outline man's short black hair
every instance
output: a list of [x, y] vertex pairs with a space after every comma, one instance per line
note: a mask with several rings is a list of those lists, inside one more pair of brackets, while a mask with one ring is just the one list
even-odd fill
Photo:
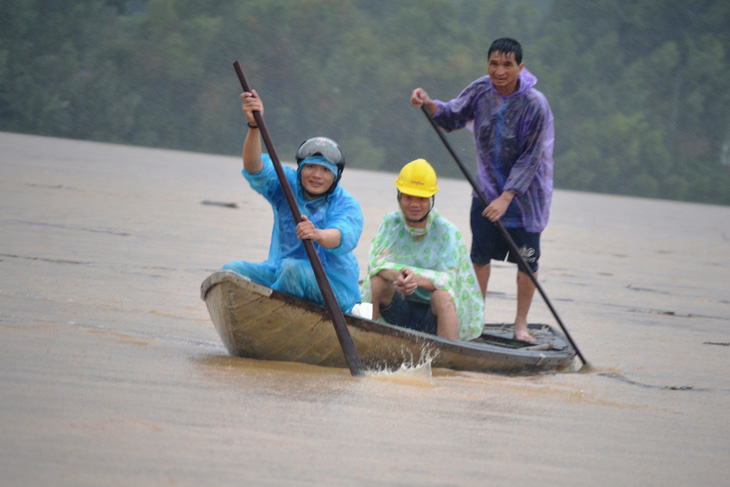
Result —
[[501, 38], [494, 41], [491, 45], [488, 52], [488, 59], [491, 58], [491, 54], [494, 52], [498, 52], [505, 55], [512, 53], [514, 56], [515, 61], [518, 65], [522, 63], [522, 49], [519, 42], [510, 38]]

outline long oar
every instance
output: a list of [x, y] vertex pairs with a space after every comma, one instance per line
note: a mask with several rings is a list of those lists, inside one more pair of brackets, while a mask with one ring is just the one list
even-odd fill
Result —
[[[354, 343], [345, 322], [344, 316], [335, 298], [332, 288], [311, 240], [303, 238], [303, 243], [311, 264], [322, 295], [333, 322], [336, 333], [346, 360], [353, 376], [362, 376], [365, 372], [356, 350]], [[300, 223], [302, 219], [297, 203], [282, 167], [262, 115], [257, 110], [253, 114], [262, 136], [295, 222]], [[235, 61], [233, 65], [242, 87], [245, 92], [251, 91], [239, 62]]]
[[[521, 266], [528, 275], [540, 293], [570, 343], [583, 363], [583, 370], [590, 368], [586, 360], [576, 345], [545, 292], [533, 272], [524, 259], [513, 240], [499, 219], [494, 223], [500, 233], [507, 243], [511, 253], [516, 257]], [[421, 109], [464, 175], [468, 180], [483, 206], [486, 208], [489, 204], [485, 197], [478, 187], [470, 174], [462, 163], [457, 155], [454, 151], [443, 133], [431, 116], [425, 105], [421, 105]]]

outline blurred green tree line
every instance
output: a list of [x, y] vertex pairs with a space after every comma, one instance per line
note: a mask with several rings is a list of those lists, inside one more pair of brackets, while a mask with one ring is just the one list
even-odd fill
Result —
[[[539, 78], [538, 87], [549, 99], [556, 119], [555, 182], [559, 188], [730, 205], [730, 61], [730, 2], [723, 0], [551, 0], [3, 0], [0, 6], [0, 130], [62, 137], [225, 154], [239, 154], [245, 131], [233, 61], [240, 60], [250, 82], [266, 102], [265, 118], [281, 158], [290, 161], [299, 142], [313, 135], [327, 135], [340, 142], [352, 167], [396, 172], [403, 163], [422, 156], [432, 162], [442, 176], [461, 176], [422, 113], [407, 102], [412, 89], [421, 85], [436, 99], [453, 99], [468, 83], [486, 73], [486, 50], [495, 37], [514, 37], [523, 44], [525, 66]], [[466, 130], [448, 136], [466, 164], [474, 167], [473, 145]]]

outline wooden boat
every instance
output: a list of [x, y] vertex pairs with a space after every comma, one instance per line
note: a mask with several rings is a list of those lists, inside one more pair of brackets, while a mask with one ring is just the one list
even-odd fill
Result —
[[[256, 359], [290, 361], [324, 366], [348, 367], [326, 308], [271, 289], [253, 282], [231, 271], [221, 271], [212, 274], [201, 284], [201, 297], [205, 302], [219, 336], [231, 355]], [[565, 368], [572, 362], [575, 352], [567, 340], [548, 325], [529, 324], [530, 333], [537, 339], [536, 345], [513, 340], [511, 325], [485, 325], [482, 337], [466, 342], [447, 339], [351, 315], [345, 313], [345, 320], [362, 363], [368, 370], [395, 370], [404, 365], [416, 365], [430, 362], [431, 366], [459, 370], [513, 373], [558, 370]]]

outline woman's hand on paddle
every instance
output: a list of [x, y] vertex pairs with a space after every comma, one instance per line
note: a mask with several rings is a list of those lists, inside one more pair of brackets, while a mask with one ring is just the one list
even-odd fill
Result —
[[314, 224], [309, 220], [307, 216], [301, 215], [302, 221], [296, 225], [296, 229], [297, 237], [301, 239], [308, 239], [313, 241], [317, 241], [320, 237], [320, 229], [316, 228]]
[[339, 247], [342, 237], [341, 231], [336, 228], [328, 228], [322, 229], [318, 228], [309, 220], [307, 216], [302, 214], [301, 216], [302, 220], [297, 224], [296, 229], [297, 237], [304, 240], [307, 239], [317, 243], [323, 247], [329, 249], [333, 249]]
[[[263, 163], [261, 159], [262, 150], [260, 132], [256, 129], [257, 123], [253, 113], [256, 111], [263, 115], [264, 111], [263, 104], [254, 89], [250, 92], [244, 92], [239, 97], [243, 100], [242, 109], [249, 123], [249, 127], [243, 147], [243, 161], [244, 167], [250, 174], [258, 174], [263, 168]], [[256, 134], [250, 137], [249, 134]]]
[[248, 121], [252, 125], [256, 125], [256, 121], [253, 112], [258, 111], [263, 117], [264, 110], [263, 104], [255, 89], [250, 92], [245, 92], [240, 95], [241, 99], [243, 100], [242, 109]]
[[401, 294], [406, 295], [410, 295], [414, 293], [418, 286], [415, 274], [411, 270], [407, 268], [403, 268], [398, 275], [398, 277], [393, 283], [395, 289]]

